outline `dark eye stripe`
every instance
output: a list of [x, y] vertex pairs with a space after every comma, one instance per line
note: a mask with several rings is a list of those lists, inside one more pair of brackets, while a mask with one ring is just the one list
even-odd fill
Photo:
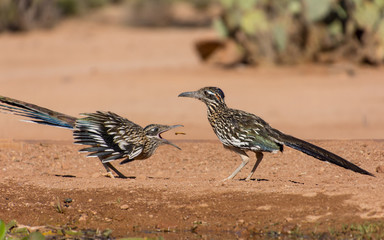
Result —
[[207, 91], [208, 94], [218, 99], [220, 99], [217, 94], [217, 93], [211, 91]]

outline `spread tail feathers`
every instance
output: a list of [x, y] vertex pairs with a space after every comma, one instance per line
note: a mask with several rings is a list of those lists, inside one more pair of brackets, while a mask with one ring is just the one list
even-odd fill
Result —
[[374, 176], [373, 174], [344, 159], [341, 157], [322, 148], [317, 146], [289, 135], [284, 134], [279, 131], [279, 140], [283, 142], [283, 144], [289, 147], [293, 148], [318, 159], [322, 161], [326, 161], [335, 164], [339, 166], [353, 171], [359, 173], [367, 175]]
[[65, 128], [73, 129], [77, 118], [73, 117], [57, 112], [32, 104], [6, 97], [0, 96], [0, 111], [4, 111], [12, 114], [29, 118], [31, 122]]

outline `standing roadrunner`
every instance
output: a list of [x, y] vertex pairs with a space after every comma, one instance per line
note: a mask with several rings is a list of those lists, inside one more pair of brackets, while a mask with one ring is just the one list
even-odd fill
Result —
[[168, 144], [180, 149], [180, 148], [169, 141], [161, 137], [162, 133], [174, 128], [182, 126], [183, 125], [172, 125], [172, 126], [156, 124], [150, 124], [144, 128], [130, 121], [111, 112], [104, 112], [98, 111], [94, 113], [89, 113], [81, 114], [84, 118], [77, 118], [57, 112], [32, 104], [6, 97], [0, 96], [0, 110], [4, 110], [13, 114], [30, 118], [31, 122], [70, 129], [72, 129], [74, 138], [76, 144], [89, 145], [91, 146], [80, 150], [80, 152], [89, 152], [89, 157], [98, 157], [107, 171], [107, 175], [113, 178], [112, 169], [120, 178], [127, 178], [123, 174], [116, 169], [110, 162], [116, 160], [126, 158], [119, 164], [124, 164], [136, 160], [141, 160], [149, 158], [161, 144]]
[[260, 163], [263, 157], [263, 152], [273, 152], [283, 151], [284, 145], [295, 149], [320, 160], [329, 162], [353, 171], [363, 174], [374, 176], [374, 175], [350, 162], [324, 149], [307, 142], [281, 132], [273, 128], [266, 122], [256, 115], [239, 110], [228, 108], [224, 100], [224, 94], [222, 90], [216, 87], [206, 87], [193, 92], [183, 92], [178, 97], [186, 97], [195, 98], [205, 103], [207, 107], [208, 120], [219, 140], [223, 143], [224, 147], [233, 151], [240, 155], [242, 162], [238, 168], [228, 177], [225, 180], [233, 179], [244, 166], [249, 162], [249, 158], [245, 151], [251, 151], [255, 152], [257, 160], [246, 180], [250, 180], [256, 169]]

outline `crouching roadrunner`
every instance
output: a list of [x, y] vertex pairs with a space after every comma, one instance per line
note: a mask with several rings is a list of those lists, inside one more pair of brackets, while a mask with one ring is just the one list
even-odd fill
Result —
[[245, 151], [251, 151], [255, 152], [257, 160], [246, 180], [250, 180], [256, 169], [262, 160], [263, 156], [263, 152], [274, 152], [283, 151], [284, 145], [295, 149], [320, 160], [329, 162], [362, 174], [373, 176], [373, 174], [338, 156], [324, 149], [307, 142], [281, 132], [273, 128], [261, 118], [253, 114], [244, 111], [228, 108], [224, 100], [224, 94], [222, 90], [216, 87], [206, 87], [193, 92], [185, 92], [180, 94], [179, 97], [186, 97], [195, 98], [205, 103], [207, 107], [208, 120], [217, 136], [223, 144], [225, 148], [229, 149], [240, 155], [242, 162], [238, 168], [228, 177], [225, 180], [233, 179], [244, 166], [249, 162], [249, 158]]
[[4, 110], [13, 114], [30, 118], [31, 122], [70, 129], [72, 129], [74, 138], [76, 144], [88, 145], [91, 146], [80, 150], [82, 152], [89, 152], [88, 157], [98, 157], [107, 171], [107, 175], [113, 178], [112, 169], [120, 178], [127, 178], [109, 162], [120, 159], [124, 159], [119, 164], [124, 164], [136, 160], [141, 160], [149, 158], [161, 144], [168, 144], [180, 149], [180, 148], [169, 141], [161, 137], [162, 133], [174, 128], [183, 125], [172, 125], [172, 126], [156, 124], [150, 124], [144, 128], [130, 121], [111, 112], [104, 112], [98, 111], [94, 113], [89, 113], [81, 114], [85, 118], [77, 118], [57, 112], [32, 104], [6, 97], [0, 96], [0, 110]]

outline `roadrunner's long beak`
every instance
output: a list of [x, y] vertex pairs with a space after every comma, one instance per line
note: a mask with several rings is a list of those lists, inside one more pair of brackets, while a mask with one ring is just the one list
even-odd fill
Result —
[[178, 95], [178, 97], [184, 97], [195, 98], [200, 100], [202, 99], [202, 95], [197, 91], [194, 91], [190, 92], [184, 92]]
[[174, 128], [179, 127], [183, 127], [183, 125], [176, 125], [166, 126], [167, 125], [163, 126], [160, 132], [159, 132], [158, 136], [162, 141], [163, 144], [167, 144], [171, 145], [180, 150], [182, 149], [168, 140], [163, 138], [162, 138], [161, 134]]

